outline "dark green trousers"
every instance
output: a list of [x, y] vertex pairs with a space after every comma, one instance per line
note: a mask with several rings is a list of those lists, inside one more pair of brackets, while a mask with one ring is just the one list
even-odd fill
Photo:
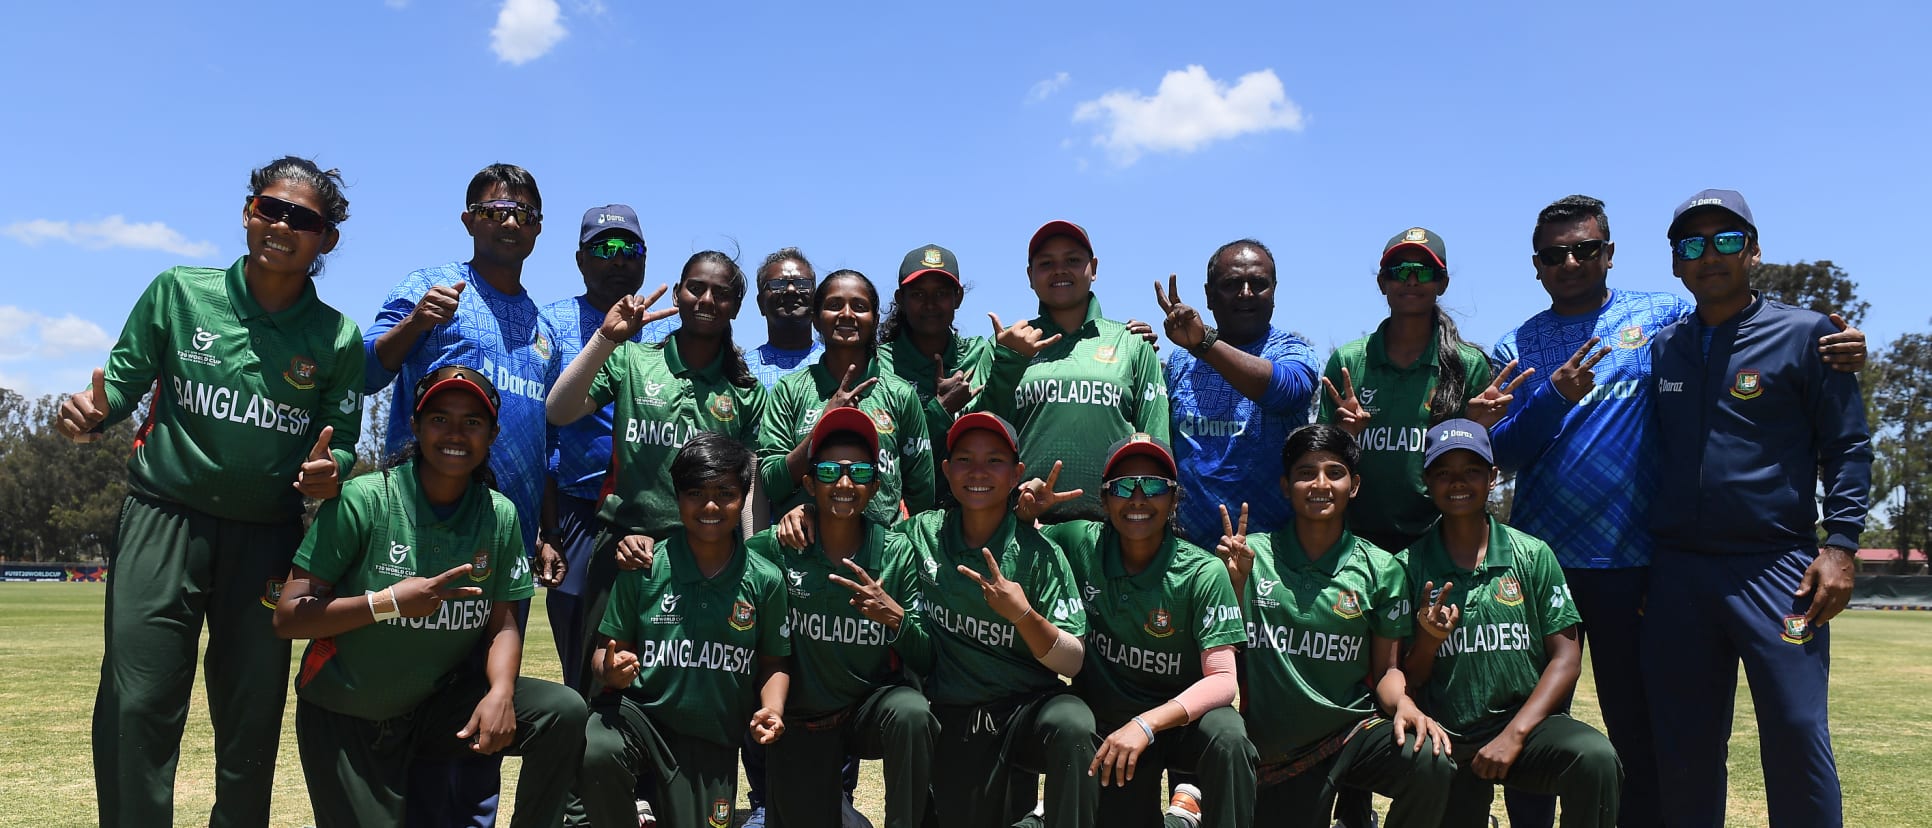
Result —
[[1098, 793], [1097, 777], [1087, 775], [1097, 748], [1092, 712], [1080, 698], [1065, 692], [975, 706], [933, 706], [941, 728], [933, 771], [933, 802], [938, 828], [1003, 828], [1016, 825], [1038, 826], [1039, 820], [1026, 816], [1034, 806], [1038, 777], [1045, 776], [1045, 821], [1049, 826], [1083, 828], [1095, 825]]
[[608, 524], [602, 524], [602, 528], [594, 537], [585, 575], [577, 598], [581, 627], [575, 631], [576, 653], [564, 657], [575, 661], [574, 673], [567, 669], [566, 675], [574, 674], [577, 678], [575, 689], [592, 701], [604, 688], [593, 676], [590, 663], [593, 653], [602, 648], [606, 638], [598, 630], [606, 610], [610, 593], [620, 570], [615, 559], [615, 547], [625, 533], [615, 530]]
[[[1547, 717], [1527, 734], [1520, 753], [1501, 784], [1510, 789], [1558, 796], [1561, 806], [1560, 824], [1565, 828], [1614, 828], [1618, 818], [1623, 769], [1614, 748], [1605, 736], [1587, 724], [1561, 714]], [[1440, 824], [1445, 828], [1486, 825], [1496, 783], [1475, 776], [1470, 762], [1495, 733], [1492, 727], [1490, 733], [1454, 742], [1454, 752], [1460, 768], [1454, 777], [1447, 810]]]
[[636, 824], [634, 789], [639, 772], [648, 767], [656, 773], [656, 796], [651, 800], [660, 828], [724, 828], [732, 823], [736, 795], [738, 744], [719, 744], [676, 733], [656, 722], [639, 706], [620, 692], [600, 693], [591, 703], [577, 790], [589, 822], [573, 806], [567, 825], [627, 828]]
[[1343, 788], [1373, 791], [1393, 800], [1383, 825], [1389, 828], [1434, 828], [1444, 812], [1456, 766], [1445, 744], [1441, 756], [1432, 752], [1433, 744], [1426, 741], [1419, 752], [1414, 750], [1416, 734], [1409, 732], [1402, 747], [1395, 744], [1393, 724], [1379, 717], [1357, 732], [1331, 757], [1297, 775], [1270, 784], [1266, 767], [1262, 773], [1264, 780], [1258, 792], [1256, 812], [1267, 815], [1268, 824], [1285, 828], [1326, 828], [1337, 791]]
[[768, 824], [773, 828], [838, 828], [841, 819], [842, 769], [846, 756], [884, 760], [885, 828], [918, 828], [926, 812], [939, 725], [922, 693], [910, 687], [897, 685], [878, 688], [862, 702], [838, 716], [811, 721], [788, 716], [786, 733], [767, 748]]
[[[448, 759], [472, 754], [469, 740], [456, 738], [489, 688], [485, 676], [470, 674], [433, 694], [409, 714], [382, 721], [335, 713], [305, 701], [298, 701], [296, 719], [298, 745], [317, 828], [370, 828], [404, 825], [411, 761], [418, 757]], [[560, 822], [582, 755], [586, 710], [581, 697], [561, 684], [520, 676], [514, 690], [516, 730], [512, 743], [497, 755], [522, 756], [512, 828], [550, 828]], [[417, 795], [441, 796], [441, 791], [415, 791]]]
[[216, 518], [182, 505], [129, 497], [124, 503], [108, 576], [101, 675], [92, 726], [95, 777], [101, 826], [148, 826], [173, 823], [174, 776], [192, 688], [202, 624], [209, 626], [204, 675], [215, 740], [215, 804], [207, 823], [215, 828], [268, 825], [274, 773], [289, 680], [290, 642], [277, 638], [272, 627], [273, 606], [303, 533], [299, 523], [253, 524]]
[[[1194, 774], [1194, 783], [1202, 789], [1202, 828], [1246, 828], [1254, 824], [1257, 756], [1239, 712], [1229, 706], [1210, 710], [1193, 724], [1159, 733], [1156, 740], [1138, 759], [1133, 779], [1124, 786], [1109, 785], [1099, 788], [1097, 825], [1127, 828], [1181, 828], [1185, 823], [1177, 817], [1164, 817], [1166, 802], [1161, 784], [1163, 771], [1171, 769]], [[1107, 734], [1119, 728], [1123, 723], [1103, 723], [1096, 733]]]

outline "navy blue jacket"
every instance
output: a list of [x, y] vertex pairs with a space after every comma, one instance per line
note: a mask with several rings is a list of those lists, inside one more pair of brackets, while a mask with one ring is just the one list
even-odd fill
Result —
[[1829, 369], [1816, 354], [1816, 340], [1837, 330], [1824, 315], [1755, 297], [1749, 306], [1713, 329], [1708, 354], [1702, 350], [1703, 323], [1695, 313], [1665, 328], [1651, 342], [1655, 428], [1661, 484], [1649, 510], [1650, 529], [1662, 546], [1693, 552], [1736, 554], [1775, 552], [1818, 545], [1816, 483], [1822, 475], [1825, 493], [1822, 521], [1827, 544], [1856, 550], [1868, 507], [1872, 458], [1867, 421], [1856, 375]]

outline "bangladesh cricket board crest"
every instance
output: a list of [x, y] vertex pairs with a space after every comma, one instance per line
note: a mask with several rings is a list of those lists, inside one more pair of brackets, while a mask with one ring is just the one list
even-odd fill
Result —
[[260, 603], [268, 609], [275, 609], [283, 592], [285, 584], [284, 579], [269, 579], [266, 583], [265, 590]]
[[491, 564], [489, 549], [478, 549], [474, 554], [471, 563], [472, 569], [468, 576], [472, 581], [481, 582], [489, 577]]
[[895, 423], [890, 413], [882, 409], [873, 412], [872, 417], [877, 432], [882, 435], [888, 435], [896, 432]]
[[755, 609], [753, 605], [744, 601], [737, 601], [733, 605], [728, 623], [732, 629], [740, 631], [748, 631], [755, 625]]
[[1358, 594], [1351, 590], [1342, 590], [1336, 602], [1332, 608], [1337, 615], [1345, 619], [1352, 619], [1359, 618], [1363, 613], [1362, 605]]
[[1813, 634], [1804, 615], [1789, 615], [1782, 618], [1781, 637], [1783, 641], [1793, 644], [1805, 644], [1812, 640]]
[[721, 798], [715, 800], [712, 804], [709, 819], [710, 824], [716, 828], [724, 828], [730, 824], [732, 807], [730, 801]]
[[719, 421], [732, 421], [735, 417], [735, 405], [732, 398], [727, 394], [720, 393], [713, 396], [707, 407], [710, 413]]
[[1149, 613], [1147, 620], [1143, 626], [1143, 631], [1154, 638], [1165, 638], [1170, 636], [1175, 632], [1170, 613], [1163, 608], [1156, 608]]
[[315, 361], [305, 356], [294, 356], [290, 361], [288, 369], [283, 372], [282, 376], [289, 385], [299, 390], [307, 391], [315, 388], [315, 376], [317, 369], [317, 365]]
[[1510, 606], [1516, 606], [1522, 604], [1524, 599], [1520, 583], [1514, 576], [1505, 576], [1498, 581], [1495, 593], [1495, 597], [1498, 603]]
[[1749, 400], [1754, 399], [1761, 395], [1763, 391], [1760, 373], [1756, 370], [1747, 369], [1740, 371], [1735, 375], [1733, 385], [1730, 390], [1731, 395], [1740, 400]]
[[1641, 325], [1633, 325], [1622, 329], [1619, 333], [1617, 347], [1623, 349], [1636, 349], [1646, 344], [1648, 339]]

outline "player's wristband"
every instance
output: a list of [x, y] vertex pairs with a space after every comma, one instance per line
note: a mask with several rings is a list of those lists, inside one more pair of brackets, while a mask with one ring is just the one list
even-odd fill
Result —
[[[373, 621], [382, 622], [400, 617], [400, 608], [392, 587], [379, 592], [368, 592], [366, 596], [372, 613]], [[388, 597], [388, 608], [384, 610], [378, 608], [376, 596], [385, 592]]]
[[1141, 716], [1137, 715], [1131, 718], [1133, 722], [1139, 725], [1147, 737], [1149, 746], [1155, 741], [1155, 733], [1153, 729]]

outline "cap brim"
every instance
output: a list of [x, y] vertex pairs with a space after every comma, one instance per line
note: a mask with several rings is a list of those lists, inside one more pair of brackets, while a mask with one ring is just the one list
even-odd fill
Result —
[[807, 455], [816, 455], [823, 440], [832, 434], [841, 433], [855, 433], [863, 439], [874, 456], [879, 453], [879, 436], [876, 424], [871, 417], [859, 409], [850, 407], [840, 407], [824, 412], [808, 437]]
[[956, 284], [960, 284], [961, 280], [956, 274], [941, 268], [925, 268], [908, 273], [901, 278], [899, 284], [904, 285], [909, 284], [925, 274], [934, 273], [943, 275]]
[[586, 229], [580, 235], [580, 245], [588, 242], [602, 235], [615, 232], [632, 236], [636, 241], [643, 242], [643, 238], [637, 230], [628, 227], [604, 225]]
[[1103, 470], [1103, 476], [1110, 477], [1114, 466], [1128, 458], [1136, 456], [1144, 456], [1152, 458], [1161, 463], [1169, 475], [1177, 475], [1177, 465], [1171, 454], [1157, 443], [1146, 440], [1129, 442], [1110, 455]]
[[1387, 249], [1380, 262], [1381, 266], [1387, 266], [1393, 256], [1406, 249], [1414, 249], [1419, 250], [1427, 254], [1429, 258], [1437, 267], [1446, 269], [1446, 264], [1434, 251], [1425, 244], [1417, 242], [1403, 242]]
[[961, 417], [949, 428], [946, 438], [947, 447], [949, 452], [956, 446], [959, 440], [965, 433], [975, 430], [987, 430], [998, 434], [1007, 445], [1017, 454], [1018, 449], [1016, 433], [1006, 421], [994, 414], [982, 411], [970, 413]]
[[462, 376], [453, 376], [434, 383], [417, 401], [414, 411], [420, 413], [429, 400], [446, 391], [455, 390], [466, 391], [483, 402], [493, 419], [498, 415], [497, 407], [491, 402], [487, 393], [477, 384]]
[[1757, 233], [1755, 226], [1742, 215], [1729, 207], [1719, 204], [1706, 204], [1694, 207], [1678, 215], [1667, 228], [1667, 238], [1674, 240], [1680, 238], [1679, 232], [1683, 224], [1694, 217], [1707, 212], [1715, 211], [1725, 213], [1750, 230], [1753, 234]]
[[1046, 239], [1061, 235], [1073, 237], [1092, 255], [1093, 247], [1090, 239], [1084, 229], [1071, 222], [1063, 220], [1054, 220], [1042, 225], [1033, 235], [1029, 244], [1029, 258], [1035, 253]]

